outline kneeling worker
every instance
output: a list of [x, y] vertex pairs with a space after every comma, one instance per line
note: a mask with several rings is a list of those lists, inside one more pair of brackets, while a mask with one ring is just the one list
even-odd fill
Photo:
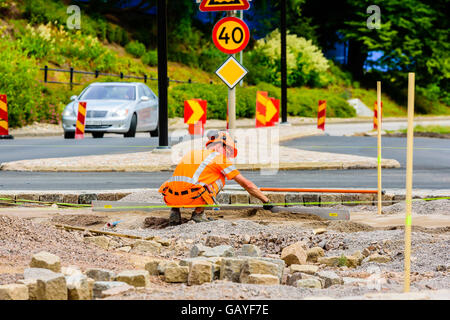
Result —
[[[170, 225], [176, 225], [181, 223], [180, 207], [187, 206], [206, 205], [204, 204], [213, 205], [217, 203], [215, 198], [225, 184], [225, 177], [229, 180], [233, 179], [239, 184], [251, 195], [261, 200], [264, 204], [263, 209], [270, 210], [273, 206], [269, 204], [269, 200], [258, 188], [254, 183], [244, 177], [235, 167], [228, 158], [234, 158], [238, 155], [234, 139], [225, 131], [211, 130], [207, 135], [209, 140], [206, 144], [206, 149], [198, 150], [193, 150], [184, 155], [174, 172], [172, 177], [159, 188], [159, 192], [164, 196], [165, 203], [170, 206], [180, 206], [171, 209], [169, 221]], [[212, 218], [206, 218], [204, 211], [204, 207], [195, 207], [191, 220], [198, 222], [212, 221]]]

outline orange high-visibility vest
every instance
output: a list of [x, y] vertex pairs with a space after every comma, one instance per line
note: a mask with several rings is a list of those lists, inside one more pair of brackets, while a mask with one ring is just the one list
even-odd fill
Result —
[[217, 152], [210, 150], [194, 150], [184, 155], [174, 172], [172, 177], [160, 187], [159, 192], [163, 194], [166, 204], [175, 206], [205, 204], [205, 202], [209, 204], [213, 204], [211, 197], [215, 197], [225, 185], [225, 178], [231, 180], [240, 173], [231, 162], [223, 155]]

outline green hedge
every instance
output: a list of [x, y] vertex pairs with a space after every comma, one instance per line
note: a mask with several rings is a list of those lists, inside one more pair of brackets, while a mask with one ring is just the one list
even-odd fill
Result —
[[133, 42], [129, 42], [125, 47], [125, 50], [129, 53], [136, 57], [140, 58], [141, 57], [146, 53], [146, 49], [144, 44], [143, 44], [138, 41], [131, 41]]
[[[290, 116], [317, 117], [318, 100], [327, 100], [327, 116], [332, 117], [352, 117], [356, 116], [355, 110], [346, 101], [345, 92], [334, 91], [322, 89], [292, 88], [288, 90], [288, 113]], [[228, 91], [226, 85], [204, 84], [184, 84], [171, 87], [169, 90], [169, 117], [183, 117], [184, 107], [184, 101], [190, 99], [203, 99], [208, 101], [208, 119], [226, 119], [226, 115], [228, 95]], [[255, 116], [256, 97], [256, 91], [267, 91], [269, 96], [280, 99], [280, 89], [272, 85], [266, 83], [262, 83], [257, 86], [245, 87], [236, 86], [236, 116], [239, 118], [252, 118]]]
[[152, 66], [157, 66], [158, 61], [157, 52], [154, 50], [149, 50], [151, 51], [147, 51], [141, 58], [142, 62], [145, 64]]

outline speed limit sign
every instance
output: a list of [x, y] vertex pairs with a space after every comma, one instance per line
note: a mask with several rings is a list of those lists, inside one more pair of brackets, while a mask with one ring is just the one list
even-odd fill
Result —
[[250, 33], [248, 27], [243, 20], [239, 19], [235, 17], [227, 17], [218, 21], [214, 27], [212, 35], [213, 41], [217, 48], [221, 51], [227, 54], [232, 54], [237, 53], [243, 50], [247, 45], [249, 41], [250, 37]]

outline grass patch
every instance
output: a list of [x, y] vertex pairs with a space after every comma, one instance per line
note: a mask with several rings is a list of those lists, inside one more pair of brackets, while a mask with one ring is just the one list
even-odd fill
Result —
[[[414, 132], [429, 133], [448, 134], [450, 134], [450, 126], [430, 125], [426, 126], [418, 125], [414, 127]], [[394, 131], [387, 131], [388, 133], [397, 132], [403, 133], [407, 133], [407, 129], [400, 129], [402, 130]]]

